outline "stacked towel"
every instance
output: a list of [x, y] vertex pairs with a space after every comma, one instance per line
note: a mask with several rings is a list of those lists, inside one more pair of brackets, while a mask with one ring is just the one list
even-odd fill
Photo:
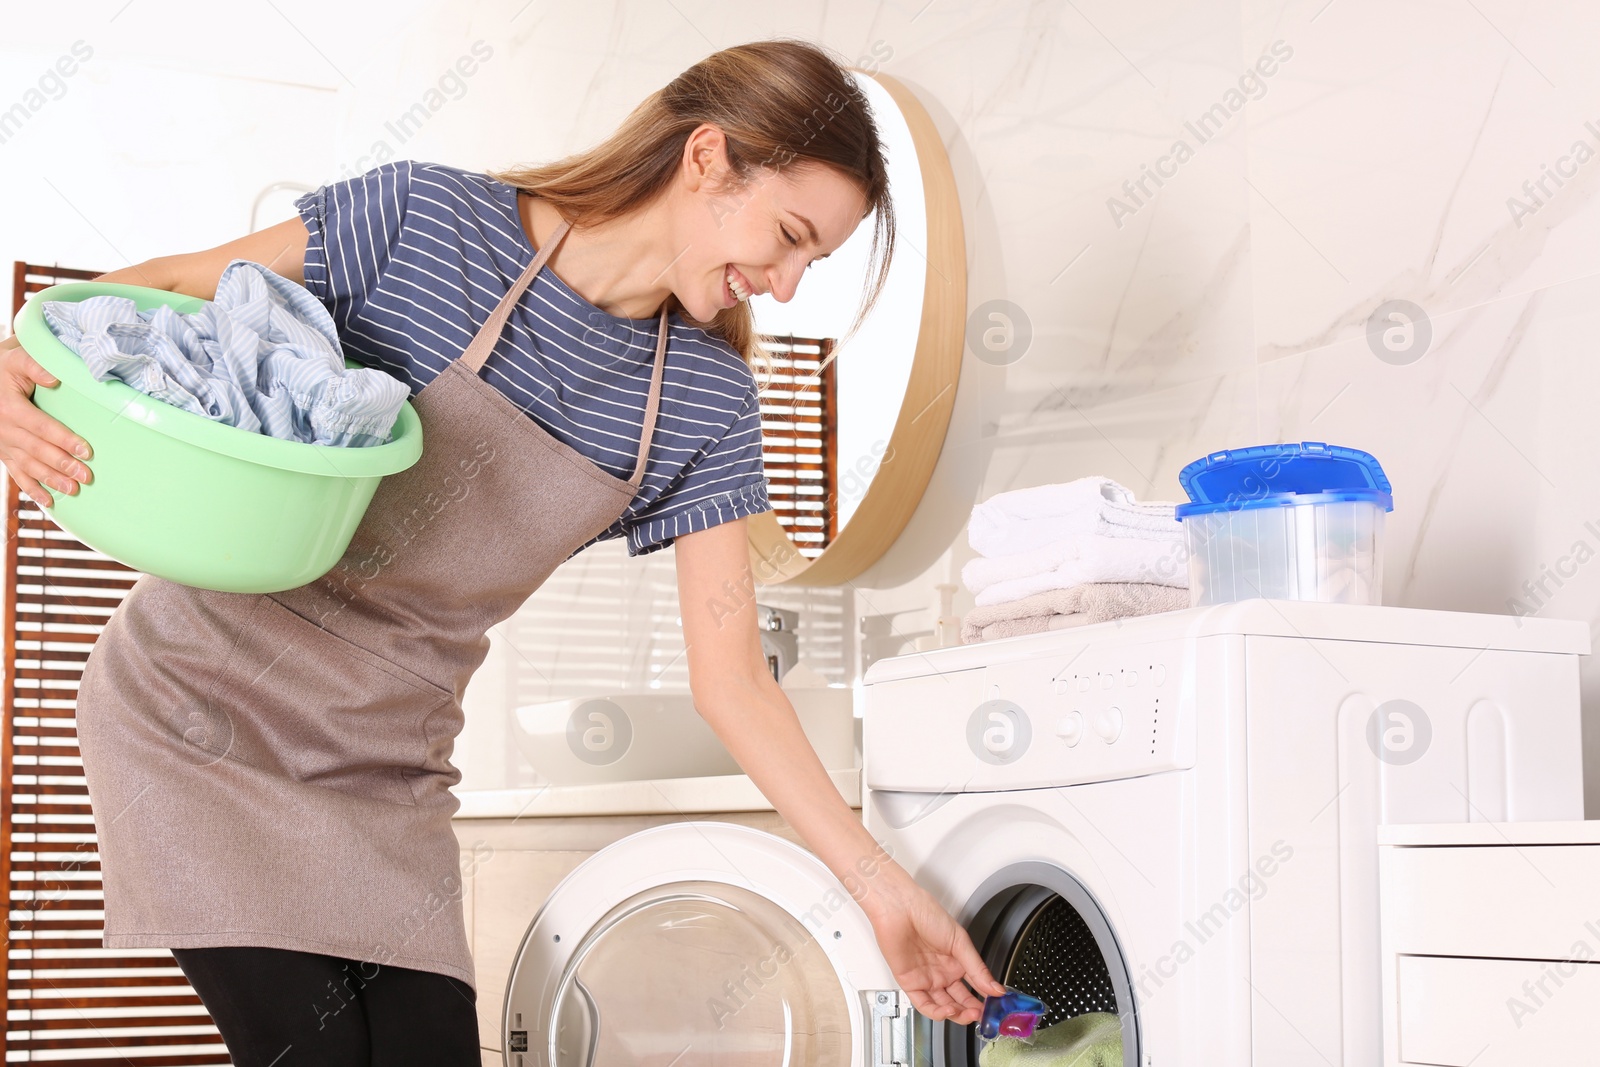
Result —
[[1067, 483], [1034, 487], [998, 494], [974, 508], [968, 528], [969, 543], [981, 556], [1003, 556], [1039, 548], [1067, 537], [1088, 534], [1170, 540], [1180, 531], [1171, 502], [1136, 502], [1131, 491], [1108, 478], [1091, 476]]
[[1073, 482], [1006, 492], [976, 506], [969, 524], [969, 542], [980, 555], [967, 563], [961, 575], [978, 608], [963, 621], [963, 641], [972, 642], [1188, 607], [1187, 555], [1182, 527], [1175, 519], [1173, 503], [1137, 501], [1126, 487], [1104, 477], [1087, 477]]
[[1051, 590], [1068, 589], [1090, 583], [1147, 583], [1187, 589], [1187, 557], [1181, 533], [1178, 538], [1160, 539], [1134, 535], [1118, 537], [1087, 534], [1055, 541], [1037, 549], [1001, 557], [972, 559], [963, 569], [963, 581], [978, 606], [998, 605]]
[[306, 289], [258, 263], [240, 259], [230, 262], [219, 278], [214, 300], [185, 315], [163, 305], [141, 312], [130, 298], [100, 295], [80, 301], [47, 301], [41, 309], [51, 330], [64, 345], [78, 354], [98, 381], [116, 379], [153, 398], [210, 419], [275, 437], [322, 445], [366, 446], [386, 443], [410, 388], [385, 370], [346, 367], [335, 327], [327, 308]]
[[1030, 1040], [1007, 1037], [998, 1038], [981, 1049], [979, 1056], [980, 1067], [1123, 1067], [1124, 1059], [1120, 1021], [1116, 1015], [1096, 1012], [1078, 1016], [1038, 1030]]
[[1189, 592], [1185, 589], [1149, 583], [1088, 583], [1067, 589], [1051, 590], [998, 605], [976, 608], [962, 619], [962, 642], [972, 643], [1142, 615], [1179, 610], [1189, 607]]

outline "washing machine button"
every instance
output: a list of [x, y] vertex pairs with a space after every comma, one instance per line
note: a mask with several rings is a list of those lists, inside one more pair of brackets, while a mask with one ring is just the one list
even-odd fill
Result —
[[1084, 730], [1084, 720], [1082, 714], [1077, 711], [1072, 711], [1058, 720], [1056, 727], [1056, 734], [1070, 747], [1075, 747], [1082, 738]]
[[1102, 689], [1111, 689], [1114, 683], [1114, 678], [1109, 674], [1104, 674], [1100, 676], [1101, 686]]
[[1164, 665], [1157, 664], [1150, 671], [1151, 684], [1155, 686], [1159, 686], [1163, 685], [1166, 675], [1166, 669]]
[[1139, 676], [1137, 672], [1131, 670], [1126, 672], [1125, 677], [1125, 683], [1129, 688], [1136, 686], [1139, 680]]
[[1123, 726], [1123, 717], [1119, 708], [1111, 707], [1102, 710], [1096, 714], [1094, 726], [1096, 733], [1108, 744], [1114, 743], [1119, 737]]
[[1090, 688], [1090, 680], [1088, 676], [1080, 676], [1078, 679], [1078, 688], [1080, 692], [1087, 692]]
[[1057, 678], [1054, 682], [1054, 695], [1061, 696], [1067, 695], [1070, 689], [1070, 682], [1064, 678]]

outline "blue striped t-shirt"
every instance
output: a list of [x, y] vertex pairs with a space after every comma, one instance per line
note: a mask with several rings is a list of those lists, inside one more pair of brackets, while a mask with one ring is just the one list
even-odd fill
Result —
[[[304, 263], [304, 286], [329, 308], [347, 357], [394, 374], [416, 394], [460, 354], [535, 254], [519, 220], [516, 188], [482, 174], [437, 164], [398, 160], [304, 195], [295, 204], [309, 232]], [[555, 437], [618, 478], [629, 479], [636, 463], [660, 317], [632, 319], [609, 315], [573, 291], [546, 264], [523, 293], [479, 375]], [[658, 418], [642, 483], [622, 518], [595, 540], [626, 536], [630, 556], [664, 548], [676, 537], [770, 509], [762, 461], [757, 389], [752, 372], [731, 345], [673, 313]]]

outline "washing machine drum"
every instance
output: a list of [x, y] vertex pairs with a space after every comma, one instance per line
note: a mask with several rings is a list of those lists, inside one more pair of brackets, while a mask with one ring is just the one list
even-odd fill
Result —
[[1042, 1022], [1043, 1026], [1091, 1012], [1119, 1013], [1116, 990], [1104, 954], [1080, 912], [1061, 897], [1052, 895], [1046, 902], [1037, 906], [1018, 932], [1005, 965], [997, 970], [1007, 984], [1041, 998], [1051, 1010]]
[[[1050, 1009], [1040, 1023], [1047, 1027], [1088, 1013], [1103, 1013], [1120, 1017], [1124, 1065], [1140, 1067], [1144, 1062], [1134, 991], [1124, 954], [1104, 909], [1086, 886], [1067, 870], [1046, 863], [1024, 862], [999, 870], [982, 884], [966, 906], [967, 928], [991, 972], [1005, 984], [1042, 999]], [[980, 1062], [981, 1043], [972, 1028], [946, 1027], [937, 1040], [940, 1067], [970, 1067]]]

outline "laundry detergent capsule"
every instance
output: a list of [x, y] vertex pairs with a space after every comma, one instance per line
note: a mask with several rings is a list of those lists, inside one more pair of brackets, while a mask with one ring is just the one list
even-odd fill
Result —
[[1008, 986], [1005, 995], [985, 997], [978, 1027], [979, 1035], [988, 1041], [1002, 1036], [1026, 1039], [1032, 1037], [1044, 1015], [1050, 1010], [1042, 1000]]

